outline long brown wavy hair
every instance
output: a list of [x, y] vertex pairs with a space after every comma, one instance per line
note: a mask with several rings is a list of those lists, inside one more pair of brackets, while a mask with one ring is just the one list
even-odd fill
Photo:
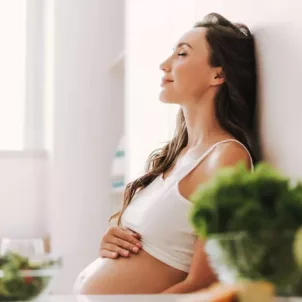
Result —
[[[212, 67], [222, 67], [225, 77], [225, 81], [221, 86], [215, 98], [215, 105], [216, 117], [223, 129], [224, 129], [245, 145], [251, 153], [254, 163], [258, 162], [257, 161], [259, 147], [256, 140], [257, 134], [255, 130], [256, 104], [256, 89], [257, 83], [254, 39], [249, 29], [244, 24], [232, 23], [217, 13], [211, 13], [205, 17], [203, 21], [196, 24], [194, 27], [203, 27], [207, 28], [206, 38], [211, 50], [209, 62]], [[162, 148], [154, 151], [148, 158], [145, 169], [145, 174], [127, 185], [124, 195], [124, 202], [121, 211], [112, 216], [110, 219], [118, 219], [118, 225], [121, 225], [121, 218], [123, 213], [136, 193], [142, 190], [152, 183], [154, 179], [163, 173], [171, 169], [175, 164], [178, 156], [182, 150], [188, 144], [188, 133], [183, 113], [180, 109], [178, 116], [176, 130], [173, 139]]]

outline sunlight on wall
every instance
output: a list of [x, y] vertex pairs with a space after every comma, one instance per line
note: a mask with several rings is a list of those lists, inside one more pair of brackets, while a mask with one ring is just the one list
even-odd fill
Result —
[[146, 159], [153, 150], [159, 147], [171, 137], [174, 131], [175, 125], [175, 118], [178, 107], [174, 105], [168, 105], [162, 104], [159, 100], [160, 84], [163, 73], [159, 68], [160, 63], [170, 55], [175, 44], [182, 34], [191, 28], [194, 23], [194, 1], [166, 1], [132, 0], [128, 1], [127, 12], [126, 50], [127, 54], [126, 59], [126, 144], [127, 155], [126, 181], [134, 178], [143, 172]]
[[26, 0], [10, 1], [12, 0], [0, 0], [0, 35], [1, 39], [0, 52], [0, 81], [1, 85], [0, 94], [0, 149], [23, 149], [23, 136], [25, 97], [25, 82], [26, 32]]

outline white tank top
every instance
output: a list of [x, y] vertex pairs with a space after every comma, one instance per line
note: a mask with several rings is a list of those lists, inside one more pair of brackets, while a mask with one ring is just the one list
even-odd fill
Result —
[[171, 175], [164, 180], [162, 175], [158, 176], [150, 185], [135, 195], [122, 216], [122, 227], [131, 229], [141, 235], [142, 247], [145, 251], [155, 258], [170, 266], [182, 271], [188, 272], [192, 261], [194, 244], [197, 237], [191, 224], [188, 216], [192, 207], [192, 203], [181, 195], [179, 191], [179, 182], [194, 169], [198, 166], [203, 159], [218, 145], [224, 143], [232, 141], [239, 143], [248, 153], [250, 157], [252, 170], [253, 168], [253, 162], [250, 154], [246, 147], [238, 141], [233, 139], [228, 139], [217, 143], [212, 146], [200, 157], [196, 160], [192, 161], [183, 161], [174, 170]]

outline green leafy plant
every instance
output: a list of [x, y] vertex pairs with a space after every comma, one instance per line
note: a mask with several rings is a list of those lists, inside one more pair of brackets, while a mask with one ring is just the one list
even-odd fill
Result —
[[[39, 295], [47, 286], [51, 278], [51, 274], [42, 274], [39, 276], [40, 271], [51, 268], [56, 264], [57, 261], [49, 260], [34, 262], [27, 258], [15, 253], [9, 253], [4, 256], [0, 257], [0, 270], [1, 274], [0, 281], [0, 301], [23, 301], [32, 299]], [[33, 273], [38, 271], [38, 274]]]
[[302, 232], [301, 228], [302, 220], [302, 182], [293, 182], [266, 163], [261, 163], [257, 165], [254, 172], [249, 172], [241, 162], [236, 166], [220, 170], [210, 181], [200, 186], [191, 199], [194, 203], [190, 218], [196, 233], [203, 239], [207, 239], [206, 248], [210, 263], [222, 281], [231, 282], [236, 282], [243, 279], [256, 280], [265, 280], [276, 284], [278, 295], [302, 295]]
[[237, 166], [228, 168], [221, 169], [210, 181], [200, 186], [198, 190], [192, 195], [191, 199], [194, 204], [191, 215], [191, 220], [195, 229], [200, 236], [205, 238], [213, 234], [232, 232], [244, 231], [252, 233], [260, 230], [273, 229], [277, 231], [290, 230], [295, 230], [299, 228], [302, 222], [302, 183], [293, 184], [290, 179], [283, 176], [272, 167], [266, 163], [261, 163], [257, 165], [254, 172], [249, 172], [241, 162]]

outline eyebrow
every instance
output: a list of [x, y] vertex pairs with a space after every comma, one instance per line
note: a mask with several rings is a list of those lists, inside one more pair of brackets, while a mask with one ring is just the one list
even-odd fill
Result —
[[173, 50], [174, 50], [183, 46], [187, 46], [192, 49], [194, 48], [188, 43], [184, 42], [181, 42], [177, 44], [175, 49], [174, 47]]

